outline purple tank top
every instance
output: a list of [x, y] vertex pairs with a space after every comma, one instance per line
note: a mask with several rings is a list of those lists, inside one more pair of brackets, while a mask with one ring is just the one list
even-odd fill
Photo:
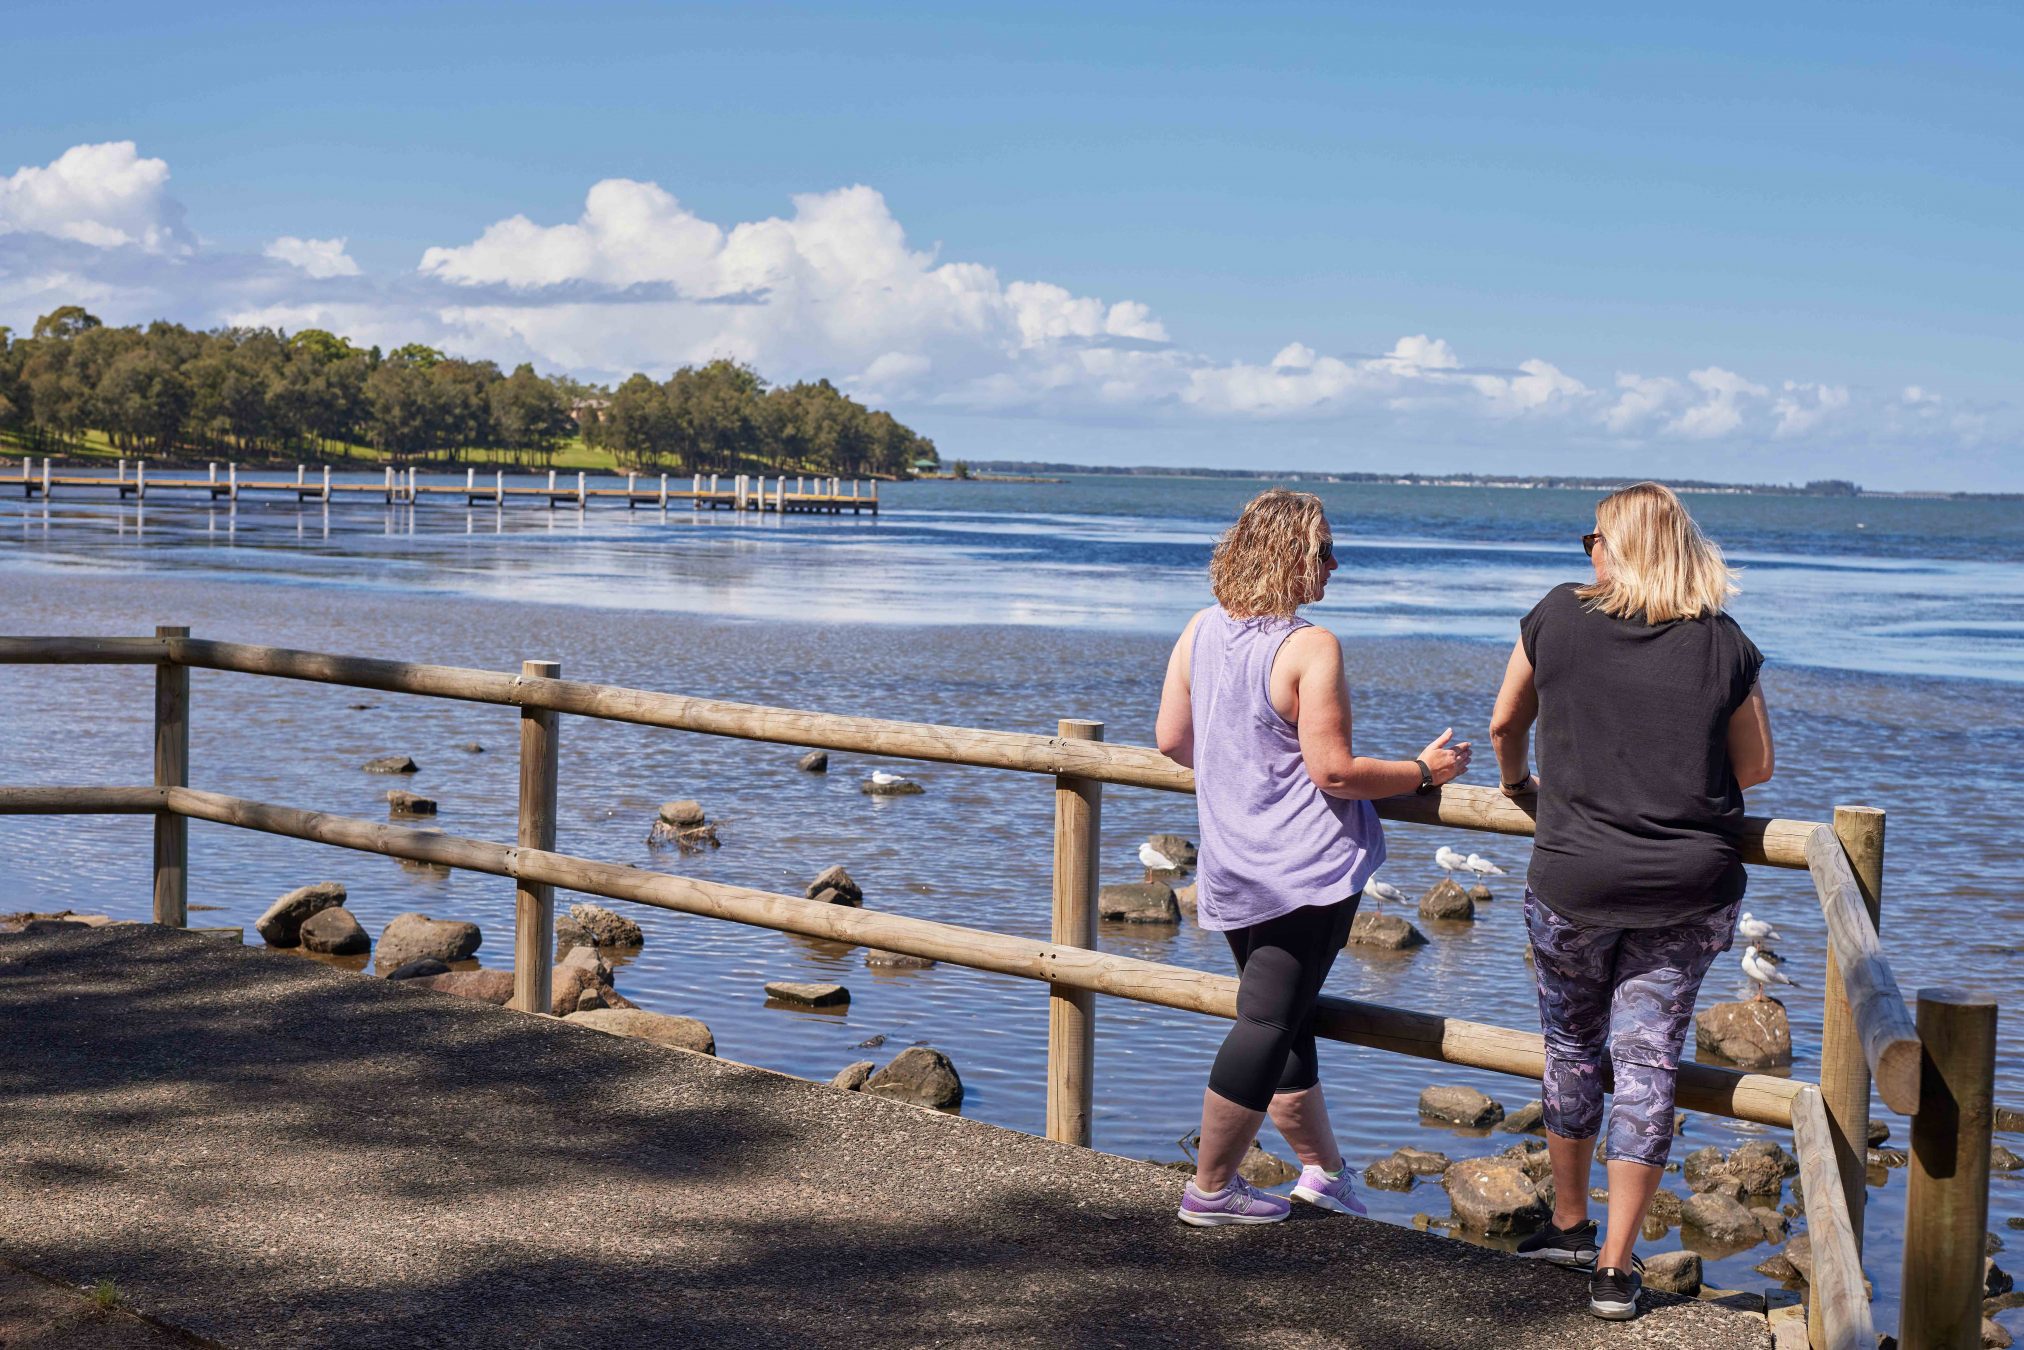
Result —
[[1201, 843], [1198, 864], [1198, 920], [1204, 929], [1224, 931], [1256, 924], [1305, 906], [1335, 903], [1360, 891], [1386, 858], [1382, 829], [1371, 803], [1330, 798], [1314, 785], [1304, 766], [1296, 729], [1269, 702], [1269, 680], [1275, 657], [1288, 635], [1309, 625], [1304, 619], [1267, 616], [1237, 621], [1218, 606], [1204, 611], [1194, 635], [1190, 675], [1196, 781]]

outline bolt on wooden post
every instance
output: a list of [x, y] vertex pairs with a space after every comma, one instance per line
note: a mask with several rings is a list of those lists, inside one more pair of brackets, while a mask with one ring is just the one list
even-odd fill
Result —
[[[154, 758], [154, 784], [158, 787], [188, 787], [189, 754], [189, 668], [171, 661], [156, 666]], [[153, 922], [174, 927], [187, 927], [187, 819], [163, 810], [154, 817], [154, 863]], [[157, 626], [156, 637], [165, 641], [190, 636], [187, 626]]]
[[[1095, 906], [1100, 842], [1101, 782], [1065, 774], [1056, 776], [1052, 916], [1053, 943], [1091, 949], [1095, 947]], [[1055, 987], [1050, 995], [1046, 1136], [1051, 1140], [1088, 1147], [1091, 1142], [1094, 1054], [1094, 995], [1088, 991]], [[1058, 722], [1058, 735], [1064, 740], [1102, 740], [1104, 723], [1064, 718]]]
[[[522, 707], [521, 713], [518, 847], [551, 852], [555, 846], [559, 715], [552, 710]], [[514, 1007], [526, 1012], [550, 1012], [555, 939], [554, 888], [549, 884], [522, 880], [517, 883], [516, 907]], [[552, 679], [560, 677], [559, 662], [524, 660], [521, 679]]]
[[1953, 988], [1920, 989], [1917, 1000], [1917, 1028], [1923, 1047], [1920, 1106], [1912, 1121], [1906, 1209], [1899, 1345], [1927, 1350], [1976, 1350], [1980, 1347], [1990, 1164], [1997, 1006], [1993, 997]]
[[[1823, 982], [1824, 996], [1820, 1085], [1851, 1227], [1859, 1253], [1863, 1244], [1868, 1136], [1872, 1081], [1861, 1033], [1849, 1002], [1842, 973], [1830, 943]], [[1886, 813], [1862, 806], [1837, 806], [1832, 829], [1846, 854], [1873, 927], [1879, 925]]]

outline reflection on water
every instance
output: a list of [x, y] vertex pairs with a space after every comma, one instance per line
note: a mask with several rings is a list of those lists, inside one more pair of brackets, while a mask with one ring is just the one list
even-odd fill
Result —
[[[1204, 527], [1181, 518], [1024, 521], [761, 521], [718, 515], [362, 506], [78, 507], [7, 504], [0, 560], [0, 631], [130, 633], [187, 622], [199, 635], [516, 671], [524, 658], [560, 659], [565, 676], [753, 702], [1049, 733], [1063, 715], [1102, 719], [1112, 741], [1148, 741], [1168, 632], [1199, 599]], [[1047, 936], [1053, 792], [1046, 779], [948, 766], [904, 766], [924, 796], [873, 800], [856, 786], [880, 761], [834, 753], [827, 776], [797, 771], [795, 749], [564, 719], [558, 847], [572, 853], [792, 894], [832, 862], [848, 865], [874, 908], [1040, 938]], [[2024, 769], [2024, 709], [2008, 684], [1802, 667], [1788, 656], [1766, 670], [1780, 744], [1779, 778], [1750, 795], [1754, 811], [1822, 820], [1837, 801], [1869, 801], [1891, 810], [1884, 931], [1902, 986], [1978, 982], [2017, 1007], [2024, 904], [2001, 859]], [[967, 1086], [965, 1114], [1026, 1130], [1043, 1128], [1047, 992], [1035, 983], [960, 969], [871, 970], [861, 950], [636, 907], [648, 943], [617, 981], [642, 1006], [704, 1018], [725, 1056], [824, 1080], [848, 1063], [927, 1041], [951, 1053]], [[510, 840], [518, 776], [513, 710], [193, 671], [192, 781], [201, 788], [381, 819], [387, 780], [357, 771], [368, 757], [411, 754], [447, 832]], [[1406, 754], [1444, 726], [1481, 741], [1511, 617], [1568, 568], [1544, 540], [1429, 539], [1371, 531], [1320, 617], [1346, 636], [1361, 749]], [[220, 907], [205, 922], [248, 925], [284, 889], [341, 879], [369, 930], [410, 909], [484, 925], [484, 965], [510, 962], [513, 886], [494, 877], [415, 872], [394, 861], [193, 822], [191, 897]], [[140, 782], [149, 775], [151, 701], [146, 670], [0, 668], [0, 783]], [[1407, 955], [1343, 954], [1330, 992], [1516, 1027], [1537, 1025], [1517, 895], [1526, 841], [1484, 838], [1474, 845], [1513, 873], [1474, 925], [1446, 925]], [[1223, 1025], [1198, 1016], [1105, 999], [1098, 1003], [1097, 1146], [1135, 1157], [1177, 1158]], [[1891, 558], [1753, 568], [1751, 596], [1813, 597], [1744, 617], [1764, 646], [1828, 647], [1834, 614], [1853, 632], [1918, 623], [1914, 585], [1941, 611], [1962, 602], [1975, 566]], [[145, 820], [0, 820], [0, 908], [89, 909], [145, 918], [150, 894]], [[1413, 1107], [1426, 1083], [1470, 1083], [1514, 1108], [1537, 1091], [1513, 1079], [1329, 1044], [1322, 1056], [1347, 1154], [1360, 1165], [1407, 1141], [1463, 1157], [1506, 1145], [1423, 1126]], [[1749, 907], [1777, 922], [1802, 988], [1787, 992], [1801, 1076], [1817, 1072], [1825, 933], [1805, 874], [1755, 869]], [[1105, 793], [1103, 880], [1137, 879], [1136, 845], [1150, 832], [1194, 833], [1189, 799], [1114, 788]], [[1228, 949], [1201, 931], [1104, 928], [1103, 949], [1221, 973]], [[723, 848], [683, 859], [644, 844], [658, 802], [695, 796], [719, 824]], [[1871, 1197], [1869, 1272], [1893, 1321], [1904, 1178], [1892, 1171]], [[1430, 856], [1449, 834], [1395, 825], [1386, 879], [1415, 894], [1439, 877]], [[774, 979], [836, 981], [853, 995], [840, 1015], [767, 1007], [762, 985]], [[1437, 1182], [1369, 1196], [1374, 1213], [1399, 1223], [1448, 1210]], [[2024, 1035], [2002, 1024], [1998, 1100], [2024, 1104]], [[1760, 1248], [1710, 1261], [1711, 1283], [1761, 1289]], [[1694, 1115], [1677, 1152], [1768, 1132]], [[1988, 641], [1995, 673], [2014, 679], [2014, 642], [1917, 635], [1903, 650]], [[1703, 1001], [1747, 994], [1732, 951], [1711, 975]], [[2024, 1213], [2024, 1180], [1998, 1177], [1991, 1222]]]

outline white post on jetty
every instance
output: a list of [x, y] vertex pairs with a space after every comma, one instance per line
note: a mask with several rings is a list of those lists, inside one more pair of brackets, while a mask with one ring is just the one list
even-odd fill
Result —
[[331, 498], [332, 482], [332, 471], [330, 466], [326, 464], [323, 468], [322, 475], [322, 487], [321, 500], [327, 503]]
[[548, 478], [547, 483], [548, 489], [552, 494], [556, 487], [556, 471], [552, 467], [548, 472]]
[[475, 489], [475, 467], [467, 467], [467, 498]]
[[778, 480], [776, 486], [776, 514], [784, 516], [786, 512], [786, 502], [787, 490], [785, 477], [783, 474]]
[[628, 483], [627, 490], [629, 498], [636, 492], [637, 471], [629, 471], [628, 476]]
[[665, 472], [660, 475], [659, 504], [660, 509], [665, 512], [668, 506], [669, 495], [668, 484], [668, 476]]
[[577, 501], [580, 511], [586, 504], [586, 474], [579, 470], [577, 488]]
[[122, 458], [118, 462], [118, 482], [123, 486], [126, 480], [126, 469], [127, 463], [126, 459]]
[[228, 500], [236, 502], [238, 494], [238, 487], [236, 473], [236, 461], [228, 465]]
[[384, 468], [385, 480], [385, 500], [389, 503], [394, 502], [394, 494], [393, 469], [390, 465]]
[[137, 501], [145, 498], [145, 460], [136, 462], [136, 482], [135, 492]]
[[495, 470], [495, 505], [503, 507], [503, 470]]
[[208, 462], [209, 476], [209, 481], [211, 485], [215, 486], [217, 479], [217, 462]]
[[298, 463], [297, 480], [296, 485], [298, 489], [298, 494], [306, 484], [306, 467]]
[[50, 495], [52, 474], [50, 457], [45, 456], [43, 462], [42, 489], [42, 496], [46, 502]]
[[418, 467], [409, 468], [408, 495], [411, 504], [416, 503], [418, 496]]

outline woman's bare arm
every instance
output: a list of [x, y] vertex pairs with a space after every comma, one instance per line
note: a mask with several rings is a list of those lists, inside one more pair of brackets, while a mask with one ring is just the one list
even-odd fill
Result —
[[1194, 635], [1203, 613], [1198, 612], [1188, 623], [1172, 649], [1166, 671], [1159, 710], [1156, 717], [1155, 742], [1161, 752], [1182, 766], [1193, 767], [1194, 742], [1190, 674], [1190, 660]]
[[1520, 641], [1514, 644], [1493, 710], [1490, 733], [1500, 773], [1500, 785], [1523, 783], [1520, 787], [1506, 789], [1507, 795], [1518, 796], [1537, 788], [1531, 775], [1529, 747], [1530, 733], [1539, 712], [1534, 668]]
[[1733, 770], [1740, 786], [1746, 789], [1769, 780], [1774, 774], [1775, 756], [1767, 705], [1760, 685], [1753, 685], [1750, 694], [1731, 717], [1727, 730], [1727, 746]]
[[[1291, 663], [1296, 693], [1294, 715], [1304, 762], [1312, 781], [1328, 795], [1347, 800], [1372, 800], [1416, 791], [1422, 778], [1415, 762], [1382, 760], [1356, 755], [1352, 746], [1353, 718], [1338, 640], [1324, 628], [1308, 627], [1291, 636], [1282, 648], [1279, 660]], [[1450, 746], [1451, 728], [1421, 752], [1437, 784], [1446, 783], [1467, 769], [1471, 751], [1467, 741]]]

